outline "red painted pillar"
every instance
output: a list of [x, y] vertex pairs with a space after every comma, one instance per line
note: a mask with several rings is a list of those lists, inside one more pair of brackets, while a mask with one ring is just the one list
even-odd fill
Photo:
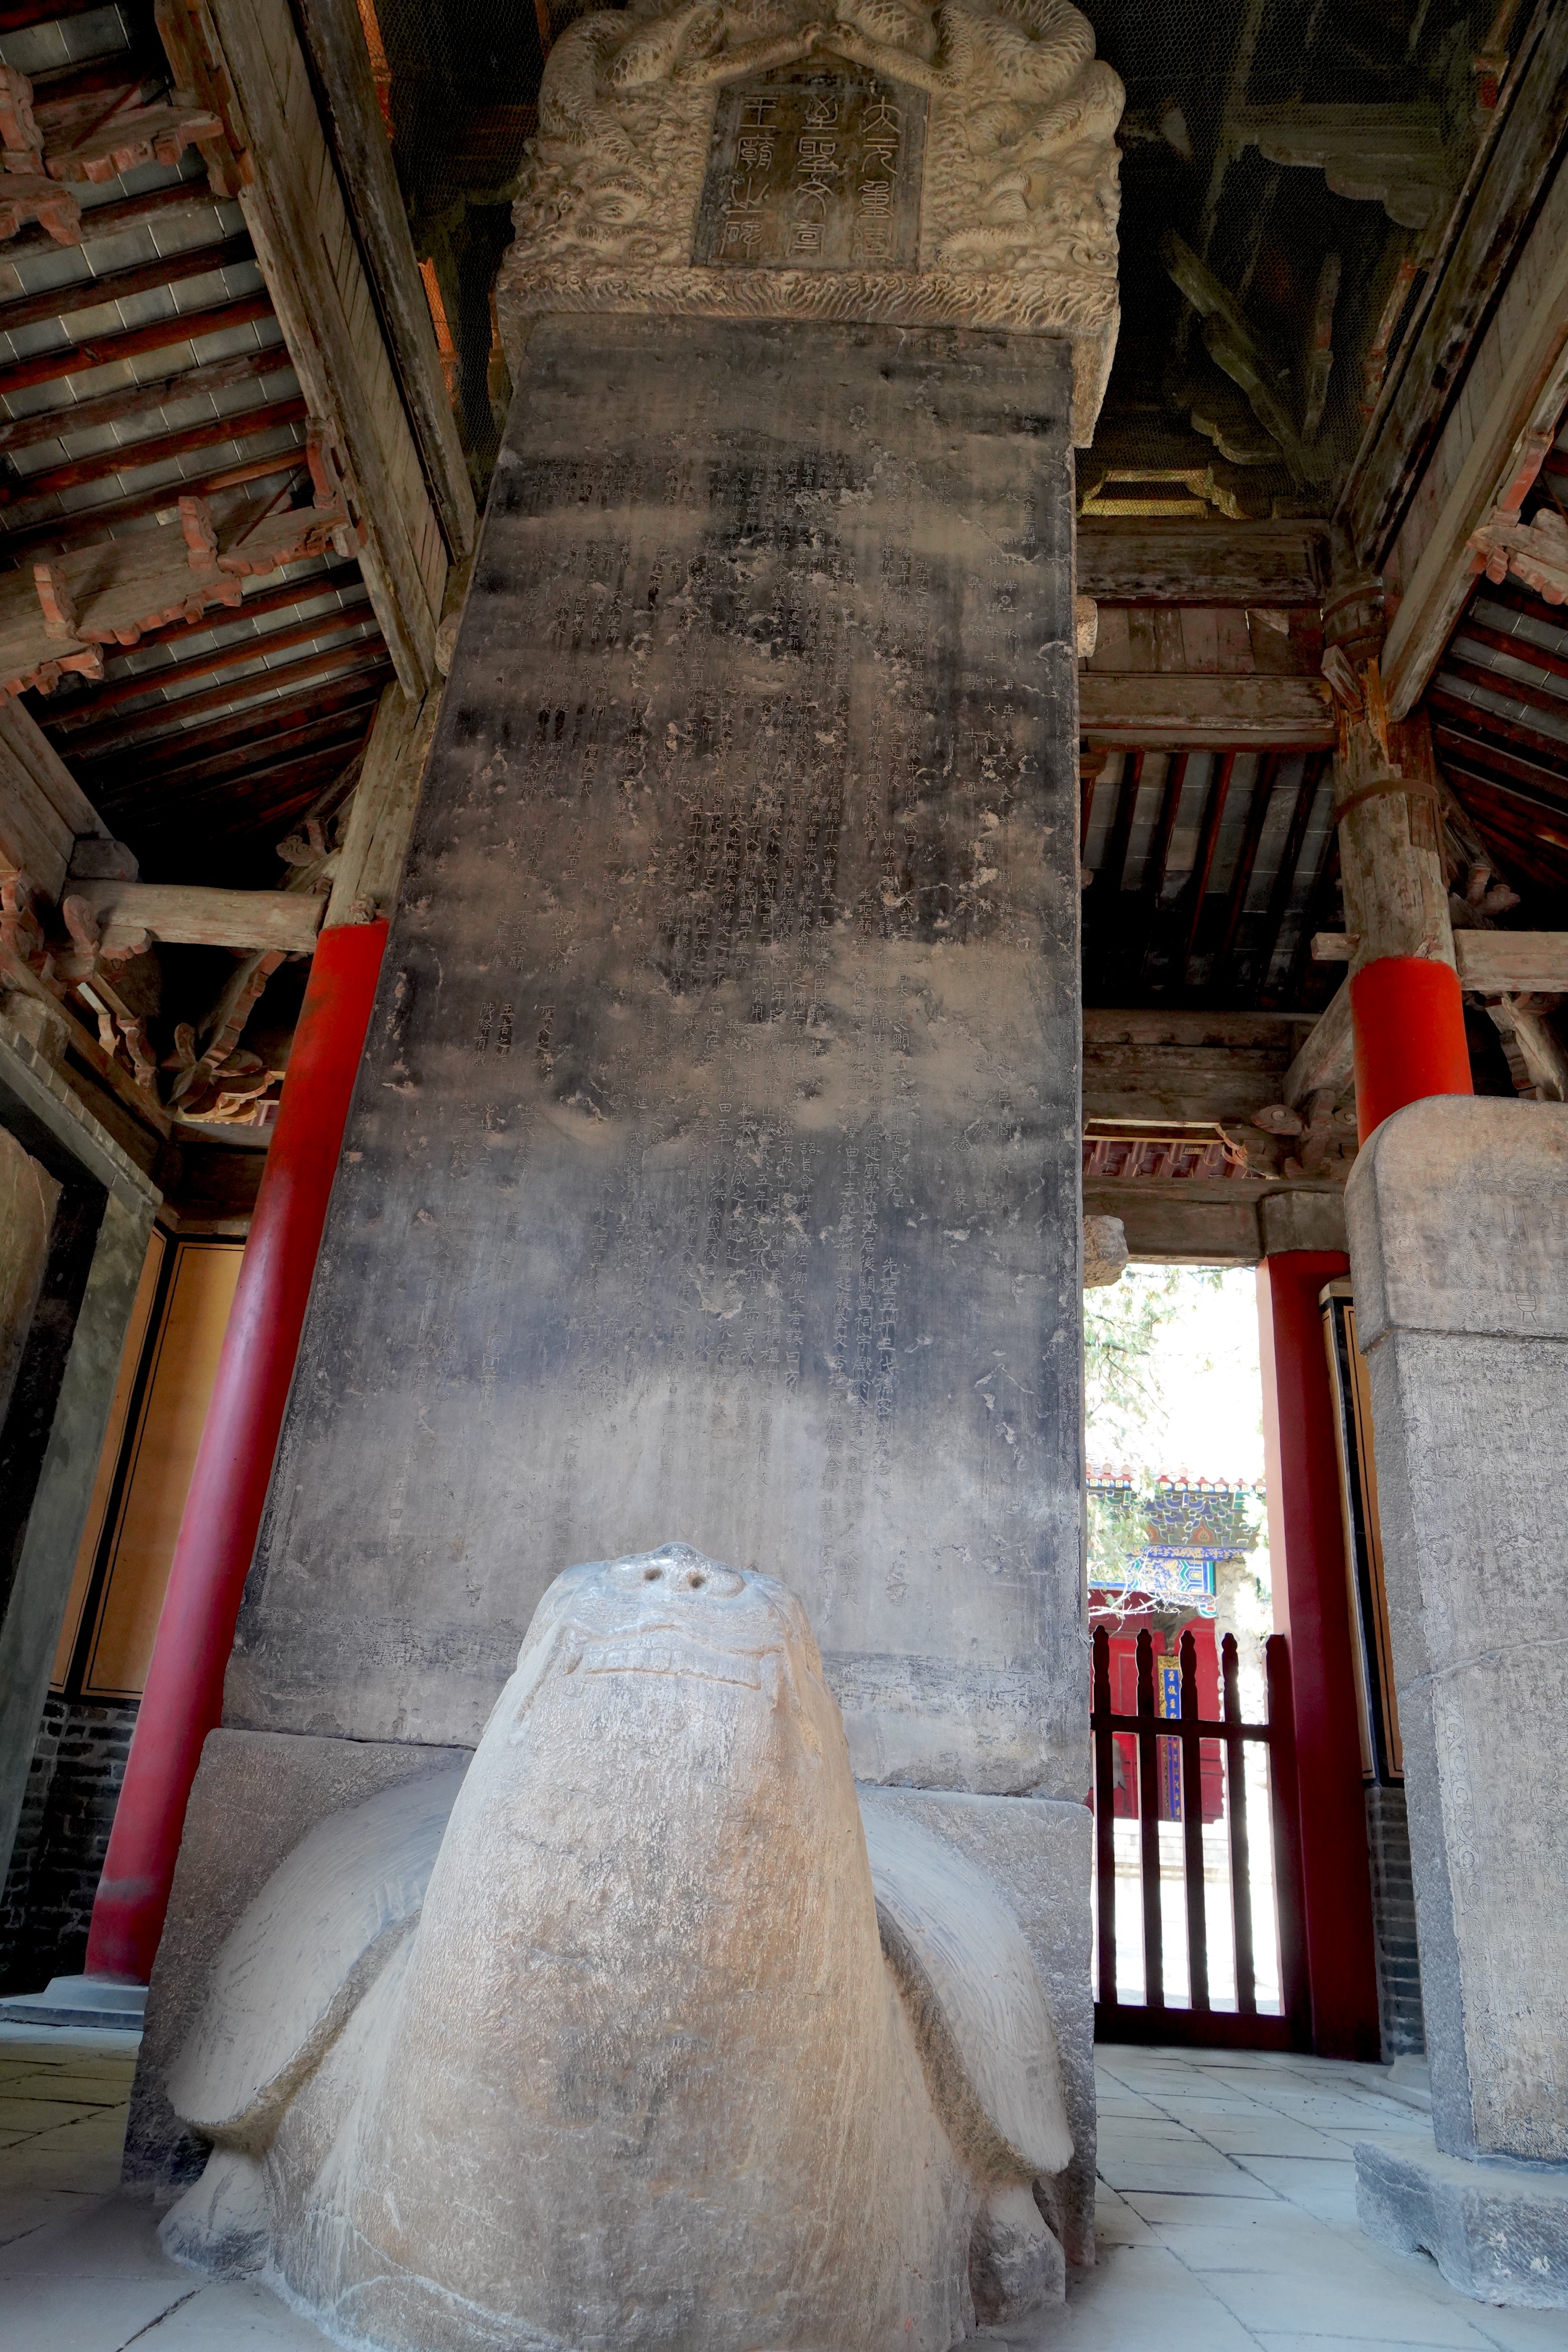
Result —
[[188, 1801], [205, 1736], [220, 1720], [225, 1673], [266, 1496], [351, 1097], [367, 1029], [387, 930], [380, 922], [334, 927], [320, 935], [178, 1538], [154, 1648], [91, 1920], [86, 1974], [146, 1984], [161, 1936]]
[[1314, 2050], [1321, 2055], [1377, 2062], [1381, 2053], [1365, 1812], [1332, 1401], [1319, 1304], [1321, 1287], [1348, 1271], [1348, 1259], [1335, 1252], [1288, 1251], [1265, 1259], [1258, 1269], [1269, 1527], [1277, 1627], [1288, 1635], [1294, 1690], [1307, 1960]]
[[1389, 954], [1366, 964], [1350, 979], [1358, 1129], [1363, 1145], [1383, 1120], [1407, 1103], [1432, 1095], [1472, 1093], [1473, 1089], [1460, 988], [1454, 969], [1445, 961]]

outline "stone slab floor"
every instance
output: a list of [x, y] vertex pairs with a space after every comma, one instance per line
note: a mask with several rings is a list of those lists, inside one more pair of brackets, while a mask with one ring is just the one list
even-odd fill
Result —
[[[1104, 2048], [1100, 2052], [1100, 2268], [1074, 2282], [1066, 2309], [991, 2338], [1022, 2352], [1321, 2352], [1324, 2346], [1411, 2352], [1568, 2352], [1568, 2315], [1476, 2306], [1449, 2288], [1430, 2262], [1373, 2245], [1355, 2225], [1352, 2146], [1410, 2126], [1411, 2105], [1389, 2095], [1380, 2069], [1268, 2055]], [[321, 2352], [321, 2336], [259, 2286], [205, 2284], [162, 2256], [151, 2210], [115, 2195], [135, 2041], [125, 2033], [52, 2034], [0, 2026], [0, 2347], [10, 2352]]]

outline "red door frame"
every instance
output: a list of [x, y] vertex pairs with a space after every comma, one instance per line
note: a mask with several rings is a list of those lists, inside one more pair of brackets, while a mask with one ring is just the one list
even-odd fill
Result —
[[1276, 1624], [1289, 1638], [1294, 1689], [1306, 1948], [1314, 2050], [1322, 2056], [1378, 2062], [1381, 2051], [1367, 1833], [1332, 1399], [1318, 1298], [1324, 1285], [1349, 1273], [1349, 1259], [1338, 1252], [1291, 1251], [1261, 1261], [1258, 1276], [1268, 1514]]

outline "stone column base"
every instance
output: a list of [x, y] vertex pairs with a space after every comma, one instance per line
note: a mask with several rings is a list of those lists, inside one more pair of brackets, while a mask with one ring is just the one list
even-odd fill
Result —
[[1451, 2284], [1480, 2303], [1568, 2310], [1568, 2166], [1498, 2158], [1464, 2159], [1439, 2152], [1430, 2128], [1355, 2147], [1358, 2218], [1368, 2235], [1405, 2251], [1428, 2252]]

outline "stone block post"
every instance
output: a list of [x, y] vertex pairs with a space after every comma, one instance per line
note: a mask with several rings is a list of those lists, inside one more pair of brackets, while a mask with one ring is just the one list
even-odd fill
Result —
[[1402, 1735], [1434, 2111], [1430, 2135], [1356, 2152], [1362, 2219], [1373, 2234], [1429, 2250], [1453, 2282], [1484, 2300], [1568, 2308], [1568, 2004], [1563, 1890], [1568, 1884], [1568, 1589], [1562, 1533], [1568, 1499], [1568, 1108], [1470, 1098], [1414, 1102], [1384, 1122], [1357, 1161], [1346, 1194], [1359, 1333], [1371, 1367], [1381, 1512]]

